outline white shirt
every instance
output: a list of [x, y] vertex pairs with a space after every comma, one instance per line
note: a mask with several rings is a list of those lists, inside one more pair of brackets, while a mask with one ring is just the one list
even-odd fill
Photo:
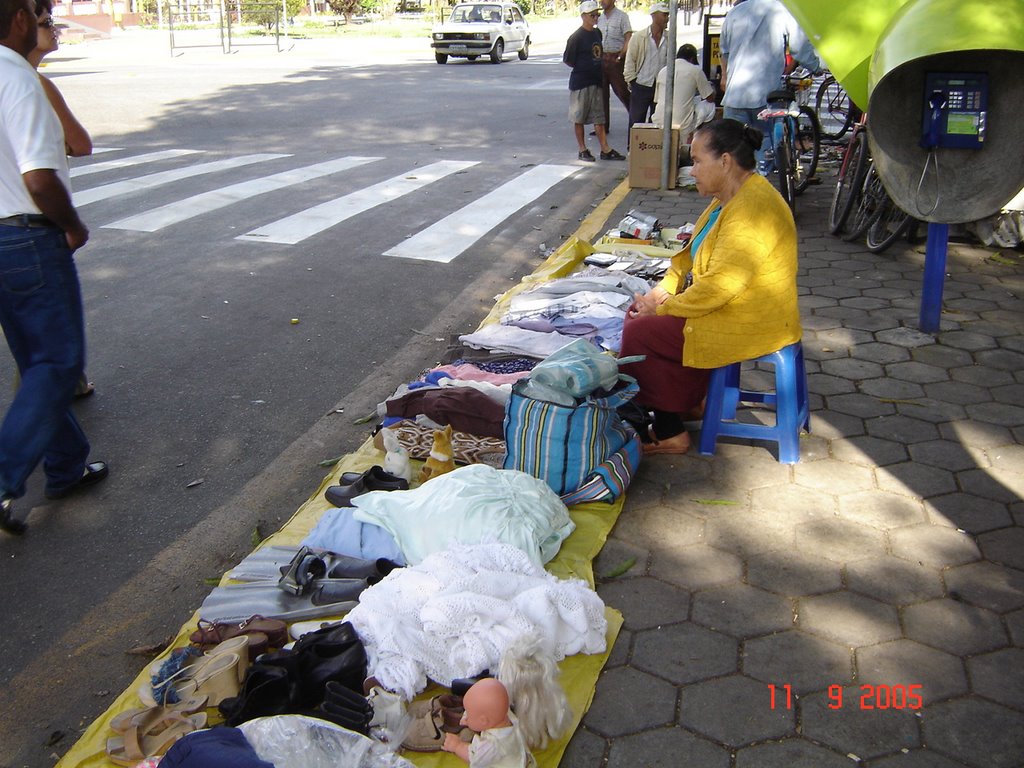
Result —
[[602, 40], [603, 50], [607, 53], [615, 53], [623, 51], [626, 44], [625, 35], [632, 31], [629, 15], [614, 6], [610, 11], [602, 13], [597, 22], [597, 27], [602, 33]]
[[33, 170], [54, 169], [66, 188], [70, 190], [70, 179], [62, 127], [44, 92], [37, 73], [25, 58], [6, 46], [0, 45], [0, 218], [21, 214], [41, 214], [25, 187], [22, 174]]
[[667, 58], [666, 31], [663, 30], [660, 43], [656, 45], [650, 27], [645, 34], [647, 51], [636, 77], [636, 83], [653, 88], [658, 72], [667, 65]]
[[[675, 59], [675, 75], [673, 95], [673, 127], [680, 129], [680, 141], [685, 141], [686, 137], [695, 130], [700, 122], [695, 112], [695, 98], [705, 99], [714, 92], [701, 68], [682, 59]], [[667, 65], [658, 74], [655, 90], [656, 105], [652, 121], [658, 125], [664, 125], [665, 86], [668, 70]], [[712, 115], [714, 108], [710, 104]]]

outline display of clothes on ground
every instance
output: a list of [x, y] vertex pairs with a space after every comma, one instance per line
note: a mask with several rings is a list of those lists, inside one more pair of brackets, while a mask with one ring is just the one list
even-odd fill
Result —
[[[622, 508], [622, 494], [639, 462], [639, 440], [614, 410], [635, 391], [635, 383], [618, 374], [615, 357], [626, 307], [650, 286], [643, 277], [580, 263], [592, 248], [571, 241], [500, 302], [501, 319], [460, 337], [439, 365], [398, 389], [380, 405], [380, 432], [347, 457], [286, 525], [223, 577], [169, 648], [141, 674], [58, 764], [64, 768], [150, 762], [167, 753], [161, 765], [288, 766], [298, 743], [311, 751], [302, 768], [321, 764], [315, 754], [325, 739], [346, 741], [346, 761], [321, 763], [350, 766], [453, 766], [465, 764], [441, 747], [449, 733], [467, 742], [479, 737], [461, 724], [462, 696], [477, 679], [496, 677], [509, 692], [510, 721], [541, 766], [555, 767], [586, 706], [623, 620], [596, 595], [591, 565]], [[553, 459], [543, 447], [548, 442], [569, 445], [557, 432], [564, 413], [600, 410], [590, 432], [570, 434], [582, 444]], [[541, 452], [509, 451], [509, 439], [521, 444], [524, 429]], [[567, 465], [555, 476], [529, 463], [539, 457], [546, 467]], [[508, 465], [515, 458], [527, 471]]]

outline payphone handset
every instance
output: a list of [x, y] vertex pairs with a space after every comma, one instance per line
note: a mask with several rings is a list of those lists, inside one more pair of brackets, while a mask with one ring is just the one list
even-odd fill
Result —
[[926, 149], [939, 148], [981, 149], [984, 145], [987, 115], [988, 77], [986, 73], [951, 73], [927, 72], [925, 81], [921, 146]]

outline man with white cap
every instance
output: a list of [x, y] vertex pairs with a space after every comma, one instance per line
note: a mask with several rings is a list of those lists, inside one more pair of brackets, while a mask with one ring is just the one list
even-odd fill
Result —
[[579, 151], [578, 159], [592, 163], [595, 158], [586, 145], [585, 125], [594, 125], [601, 149], [600, 155], [602, 160], [625, 160], [624, 156], [609, 146], [605, 129], [605, 111], [603, 107], [601, 91], [603, 49], [601, 32], [596, 26], [600, 12], [597, 0], [585, 0], [579, 7], [582, 25], [568, 38], [562, 61], [573, 69], [569, 79], [570, 98], [569, 119], [573, 123]]
[[647, 122], [654, 100], [656, 78], [661, 69], [668, 65], [668, 49], [665, 32], [667, 28], [670, 10], [668, 4], [663, 2], [656, 2], [650, 6], [651, 25], [641, 32], [633, 35], [628, 46], [624, 68], [624, 77], [631, 87], [629, 124], [630, 128], [636, 123]]

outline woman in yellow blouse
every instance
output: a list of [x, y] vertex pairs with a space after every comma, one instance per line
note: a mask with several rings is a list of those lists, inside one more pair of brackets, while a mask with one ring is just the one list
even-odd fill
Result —
[[697, 221], [689, 247], [676, 257], [664, 279], [646, 295], [638, 295], [625, 320], [621, 356], [646, 354], [646, 361], [621, 366], [623, 371], [637, 377], [641, 392], [635, 400], [645, 410], [654, 412], [653, 429], [640, 424], [645, 453], [686, 453], [691, 441], [682, 424], [685, 416], [699, 407], [705, 395], [710, 369], [768, 354], [801, 339], [796, 280], [797, 240], [794, 221], [788, 206], [771, 184], [755, 172], [754, 150], [761, 146], [762, 132], [729, 119], [710, 122], [696, 131], [691, 148], [692, 172], [700, 193], [713, 199]]

